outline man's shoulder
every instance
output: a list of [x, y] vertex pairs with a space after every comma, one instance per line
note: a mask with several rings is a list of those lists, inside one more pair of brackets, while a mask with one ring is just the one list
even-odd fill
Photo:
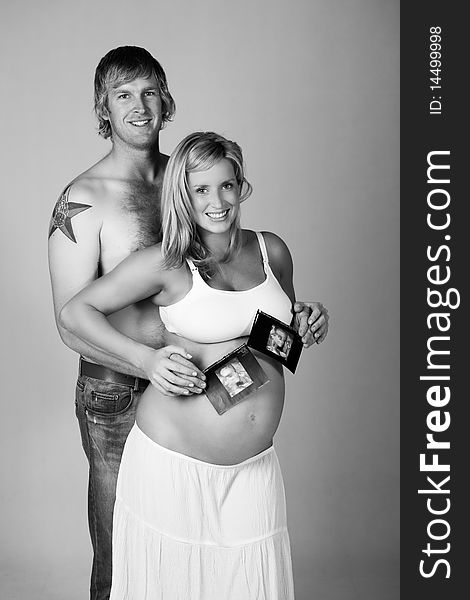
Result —
[[93, 168], [92, 168], [79, 175], [66, 186], [63, 192], [68, 195], [69, 200], [88, 204], [92, 206], [98, 206], [104, 202], [113, 191], [113, 180]]
[[73, 202], [87, 205], [88, 206], [95, 206], [100, 197], [99, 188], [95, 183], [79, 176], [79, 177], [68, 183], [63, 189], [60, 194], [60, 198], [66, 199], [67, 202]]
[[88, 204], [92, 206], [98, 206], [103, 203], [106, 199], [116, 191], [117, 179], [113, 177], [109, 167], [109, 155], [107, 155], [89, 168], [77, 176], [65, 186], [61, 195], [66, 194], [70, 200]]
[[95, 235], [101, 228], [104, 213], [102, 209], [109, 187], [104, 179], [96, 168], [98, 164], [77, 176], [60, 190], [53, 209], [49, 229], [49, 240], [63, 240], [62, 236], [52, 235], [58, 228], [68, 238], [74, 242], [78, 241], [76, 235], [78, 229], [81, 237], [85, 235]]

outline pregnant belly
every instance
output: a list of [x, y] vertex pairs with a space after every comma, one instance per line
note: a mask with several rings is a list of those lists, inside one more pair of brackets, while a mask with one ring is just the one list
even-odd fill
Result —
[[[270, 446], [281, 417], [284, 398], [284, 382], [282, 368], [278, 363], [257, 352], [253, 352], [270, 381], [223, 414], [218, 414], [205, 394], [174, 397], [166, 396], [150, 385], [143, 395], [137, 411], [137, 423], [144, 433], [159, 444], [173, 450], [204, 461], [216, 464], [235, 464], [257, 454]], [[218, 344], [212, 344], [189, 347], [185, 344], [181, 344], [192, 354], [195, 363], [204, 368], [240, 345], [244, 340], [240, 339]]]

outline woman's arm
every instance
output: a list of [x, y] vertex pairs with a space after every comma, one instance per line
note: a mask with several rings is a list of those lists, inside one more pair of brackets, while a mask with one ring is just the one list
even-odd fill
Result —
[[274, 233], [268, 232], [263, 232], [269, 256], [271, 266], [280, 284], [293, 303], [296, 329], [301, 336], [304, 347], [309, 347], [315, 342], [323, 341], [327, 334], [328, 328], [328, 313], [325, 307], [321, 303], [315, 302], [296, 302], [293, 281], [293, 264], [292, 257], [288, 248], [284, 241]]
[[[61, 326], [95, 347], [128, 362], [144, 372], [152, 383], [163, 393], [169, 395], [190, 393], [190, 391], [200, 391], [203, 386], [204, 375], [188, 360], [189, 356], [183, 348], [178, 346], [170, 346], [156, 350], [132, 339], [121, 333], [110, 324], [106, 316], [142, 300], [153, 296], [158, 306], [159, 295], [163, 293], [172, 273], [161, 269], [161, 257], [159, 245], [133, 253], [109, 273], [94, 281], [66, 303], [60, 312], [59, 318]], [[170, 356], [175, 354], [175, 360]]]
[[283, 240], [275, 234], [270, 232], [262, 232], [266, 245], [268, 253], [270, 265], [281, 286], [290, 299], [293, 305], [295, 302], [295, 294], [293, 282], [293, 261], [289, 249]]

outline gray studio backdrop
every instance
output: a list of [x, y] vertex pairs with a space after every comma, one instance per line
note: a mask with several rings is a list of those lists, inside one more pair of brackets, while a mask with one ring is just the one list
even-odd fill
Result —
[[396, 600], [398, 596], [398, 442], [399, 156], [399, 6], [394, 0], [171, 0], [36, 1], [3, 3], [0, 48], [2, 95], [2, 230], [0, 238], [2, 271], [1, 352], [2, 412], [1, 459], [1, 598], [77, 600], [86, 598], [91, 555], [86, 522], [87, 470], [74, 413], [74, 386], [78, 358], [60, 342], [54, 325], [47, 266], [47, 228], [52, 208], [63, 185], [106, 153], [109, 143], [97, 137], [92, 108], [92, 81], [96, 63], [112, 47], [129, 44], [145, 46], [163, 63], [177, 106], [176, 119], [162, 134], [162, 150], [169, 153], [180, 139], [193, 130], [215, 130], [241, 143], [254, 193], [242, 208], [245, 227], [275, 231], [285, 239], [294, 255], [297, 297], [324, 301], [332, 316], [328, 341], [303, 354], [297, 375], [287, 375], [287, 400], [276, 443], [285, 478], [297, 600]]

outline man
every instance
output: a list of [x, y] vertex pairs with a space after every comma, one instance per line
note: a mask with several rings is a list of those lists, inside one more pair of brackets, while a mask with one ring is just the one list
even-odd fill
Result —
[[[159, 151], [159, 133], [163, 125], [173, 117], [175, 107], [162, 67], [145, 49], [134, 47], [121, 47], [110, 51], [99, 63], [95, 76], [95, 110], [99, 123], [99, 134], [112, 140], [112, 149], [104, 158], [76, 178], [64, 190], [54, 208], [49, 233], [49, 259], [56, 321], [63, 305], [81, 289], [97, 277], [107, 273], [132, 252], [159, 242], [159, 203], [164, 172], [169, 157]], [[134, 421], [137, 403], [148, 382], [134, 367], [85, 343], [57, 325], [64, 344], [81, 355], [76, 394], [76, 412], [80, 427], [83, 446], [89, 462], [89, 524], [94, 553], [91, 583], [91, 600], [109, 599], [111, 580], [111, 531], [117, 473], [124, 443]], [[203, 392], [205, 376], [188, 360], [189, 344], [183, 348], [164, 329], [157, 310], [150, 302], [144, 301], [108, 317], [117, 329], [140, 342], [161, 350], [162, 359], [173, 374], [170, 378], [161, 377], [159, 388], [168, 395]], [[322, 341], [327, 333], [327, 313], [319, 303], [296, 303], [296, 320], [306, 343]], [[166, 348], [169, 343], [177, 345]]]

